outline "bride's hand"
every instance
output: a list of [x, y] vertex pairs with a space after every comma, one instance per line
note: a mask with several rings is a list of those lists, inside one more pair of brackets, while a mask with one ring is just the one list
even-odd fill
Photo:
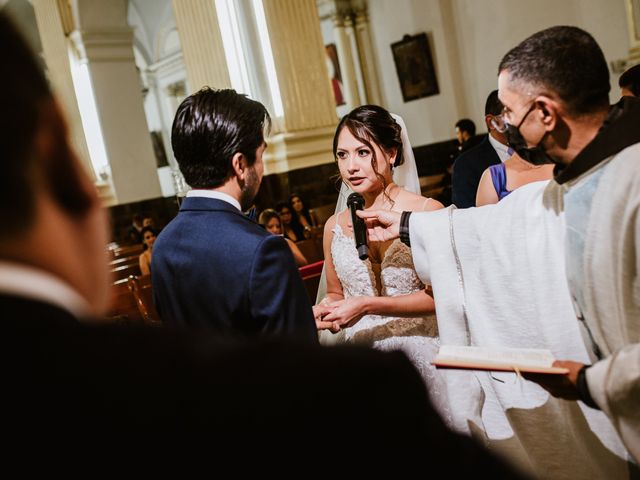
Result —
[[336, 302], [332, 304], [334, 308], [332, 312], [322, 318], [324, 322], [332, 322], [335, 328], [339, 329], [351, 327], [361, 319], [365, 312], [368, 297], [350, 297], [350, 298]]
[[325, 317], [335, 309], [335, 307], [326, 303], [322, 302], [312, 307], [317, 330], [323, 330], [328, 329], [335, 333], [339, 331], [339, 327], [335, 326], [332, 321], [326, 321]]

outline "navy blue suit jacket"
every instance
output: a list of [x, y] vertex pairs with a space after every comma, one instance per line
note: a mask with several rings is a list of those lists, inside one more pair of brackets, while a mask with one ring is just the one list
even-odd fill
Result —
[[452, 186], [452, 203], [459, 208], [467, 208], [475, 206], [476, 196], [477, 191], [482, 174], [489, 166], [500, 163], [500, 159], [494, 148], [491, 144], [488, 136], [478, 145], [464, 152], [456, 159], [453, 167]]
[[198, 197], [187, 197], [184, 201], [178, 214], [163, 230], [154, 244], [152, 263], [152, 278], [154, 302], [161, 319], [169, 325], [208, 329], [221, 335], [242, 336], [286, 336], [317, 343], [317, 335], [311, 307], [307, 294], [290, 250], [284, 239], [269, 233], [230, 204], [221, 200]]

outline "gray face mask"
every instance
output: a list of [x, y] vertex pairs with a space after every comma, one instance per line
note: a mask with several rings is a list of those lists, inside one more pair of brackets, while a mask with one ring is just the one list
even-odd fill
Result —
[[541, 144], [544, 139], [544, 135], [539, 144], [534, 147], [528, 147], [526, 141], [520, 132], [519, 129], [529, 114], [535, 108], [535, 103], [533, 103], [519, 124], [516, 127], [507, 123], [505, 125], [506, 129], [504, 133], [510, 146], [521, 158], [534, 165], [550, 164], [555, 162], [545, 153]]

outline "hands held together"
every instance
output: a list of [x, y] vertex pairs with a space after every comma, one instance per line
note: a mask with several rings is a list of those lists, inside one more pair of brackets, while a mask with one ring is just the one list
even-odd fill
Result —
[[338, 333], [341, 329], [350, 327], [359, 321], [366, 312], [365, 310], [367, 297], [352, 297], [345, 299], [332, 301], [326, 298], [321, 302], [313, 307], [314, 316], [318, 330], [328, 329], [334, 333]]

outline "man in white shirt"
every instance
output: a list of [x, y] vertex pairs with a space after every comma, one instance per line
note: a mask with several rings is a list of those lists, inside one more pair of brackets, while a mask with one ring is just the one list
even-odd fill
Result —
[[467, 208], [475, 206], [476, 195], [482, 174], [488, 167], [505, 161], [512, 153], [509, 148], [504, 134], [498, 131], [494, 125], [493, 119], [502, 113], [502, 104], [498, 98], [498, 91], [494, 90], [488, 95], [485, 106], [485, 121], [489, 134], [481, 143], [474, 147], [461, 153], [454, 163], [452, 181], [452, 203], [459, 208]]

